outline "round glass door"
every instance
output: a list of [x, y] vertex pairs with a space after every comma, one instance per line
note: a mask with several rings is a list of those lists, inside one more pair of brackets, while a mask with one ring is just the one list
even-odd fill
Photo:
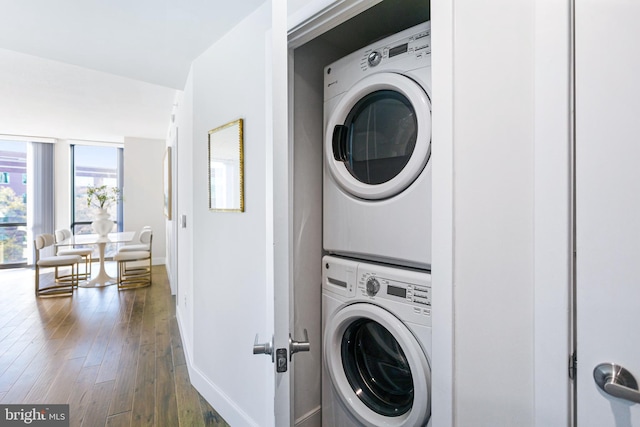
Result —
[[[368, 94], [357, 103], [349, 113], [341, 130], [344, 134], [344, 147], [345, 167], [354, 178], [363, 183], [373, 185], [381, 184], [389, 181], [398, 175], [408, 163], [414, 151], [417, 135], [417, 122], [415, 112], [409, 100], [401, 93], [390, 90], [382, 90]], [[335, 150], [341, 150], [341, 143], [334, 143], [334, 159], [336, 155]]]
[[[425, 425], [430, 418], [430, 392], [431, 374], [426, 354], [415, 336], [402, 321], [385, 309], [370, 303], [357, 303], [345, 306], [330, 316], [325, 324], [324, 339], [324, 357], [326, 370], [330, 378], [331, 386], [337, 398], [341, 399], [345, 407], [362, 425], [370, 427], [412, 427]], [[423, 326], [419, 336], [424, 337], [427, 327]]]
[[381, 73], [369, 76], [352, 87], [337, 104], [327, 123], [325, 148], [326, 162], [332, 177], [341, 188], [356, 197], [366, 199], [384, 199], [399, 194], [413, 182], [423, 170], [430, 157], [431, 129], [431, 115], [429, 98], [420, 85], [408, 77], [394, 73]]
[[343, 336], [341, 350], [343, 365], [346, 377], [353, 390], [366, 406], [381, 415], [393, 417], [403, 415], [412, 408], [414, 394], [413, 380], [409, 363], [400, 346], [391, 333], [377, 322], [367, 319], [362, 319], [351, 324], [346, 330]]

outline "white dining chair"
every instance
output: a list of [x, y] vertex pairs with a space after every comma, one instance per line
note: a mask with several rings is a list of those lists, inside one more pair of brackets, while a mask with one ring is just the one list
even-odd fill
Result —
[[117, 281], [118, 289], [120, 290], [144, 287], [152, 285], [152, 247], [153, 233], [149, 230], [143, 230], [140, 237], [142, 244], [147, 244], [148, 250], [141, 250], [119, 251], [113, 258], [117, 265]]
[[[82, 261], [82, 257], [78, 255], [58, 255], [42, 257], [40, 251], [55, 244], [55, 237], [51, 234], [40, 234], [34, 239], [35, 257], [35, 293], [37, 297], [69, 296], [73, 296], [73, 289], [78, 286], [78, 264]], [[53, 283], [41, 288], [41, 269], [46, 268], [55, 268]], [[60, 269], [64, 267], [71, 268], [71, 273], [66, 275], [60, 276]]]
[[129, 244], [120, 247], [117, 252], [136, 251], [150, 251], [150, 237], [153, 233], [150, 226], [146, 226], [141, 229], [139, 236], [139, 243]]
[[[93, 249], [84, 247], [66, 247], [56, 246], [57, 250], [56, 255], [78, 255], [82, 257], [84, 261], [84, 272], [78, 272], [79, 280], [88, 280], [91, 276], [92, 257]], [[57, 244], [72, 237], [72, 232], [68, 229], [60, 229], [55, 231], [55, 238]]]

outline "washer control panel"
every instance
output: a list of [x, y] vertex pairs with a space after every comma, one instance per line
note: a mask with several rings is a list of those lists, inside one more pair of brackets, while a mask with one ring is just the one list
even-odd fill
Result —
[[342, 296], [346, 301], [363, 300], [383, 305], [393, 304], [394, 310], [424, 318], [431, 316], [432, 300], [431, 276], [429, 272], [420, 270], [397, 267], [326, 255], [323, 259], [323, 292], [329, 292]]
[[369, 271], [361, 263], [358, 268], [358, 293], [362, 296], [381, 298], [408, 303], [416, 307], [430, 309], [432, 300], [430, 283], [413, 283], [406, 281], [406, 278], [401, 278], [391, 277], [383, 272]]

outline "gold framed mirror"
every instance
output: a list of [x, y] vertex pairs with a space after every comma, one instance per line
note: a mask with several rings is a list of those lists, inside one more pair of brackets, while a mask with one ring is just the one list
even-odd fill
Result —
[[164, 202], [164, 213], [167, 219], [172, 220], [172, 214], [171, 210], [172, 204], [172, 188], [171, 184], [172, 179], [171, 162], [171, 147], [167, 147], [165, 151], [163, 162]]
[[244, 212], [244, 169], [243, 138], [243, 119], [238, 119], [209, 131], [208, 138], [209, 209], [213, 211], [234, 212]]

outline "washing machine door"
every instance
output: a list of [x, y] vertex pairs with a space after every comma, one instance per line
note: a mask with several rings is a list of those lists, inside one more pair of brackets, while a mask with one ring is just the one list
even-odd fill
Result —
[[426, 425], [430, 416], [430, 389], [431, 379], [429, 363], [424, 351], [413, 334], [399, 319], [383, 308], [371, 304], [360, 303], [347, 306], [333, 315], [325, 325], [324, 348], [326, 366], [335, 391], [348, 411], [363, 425], [375, 427], [417, 427]]
[[328, 120], [325, 141], [326, 164], [334, 180], [344, 191], [358, 198], [373, 200], [389, 198], [401, 193], [417, 178], [429, 160], [431, 139], [431, 109], [429, 97], [422, 87], [415, 81], [404, 75], [389, 72], [371, 75], [358, 82], [341, 98]]

